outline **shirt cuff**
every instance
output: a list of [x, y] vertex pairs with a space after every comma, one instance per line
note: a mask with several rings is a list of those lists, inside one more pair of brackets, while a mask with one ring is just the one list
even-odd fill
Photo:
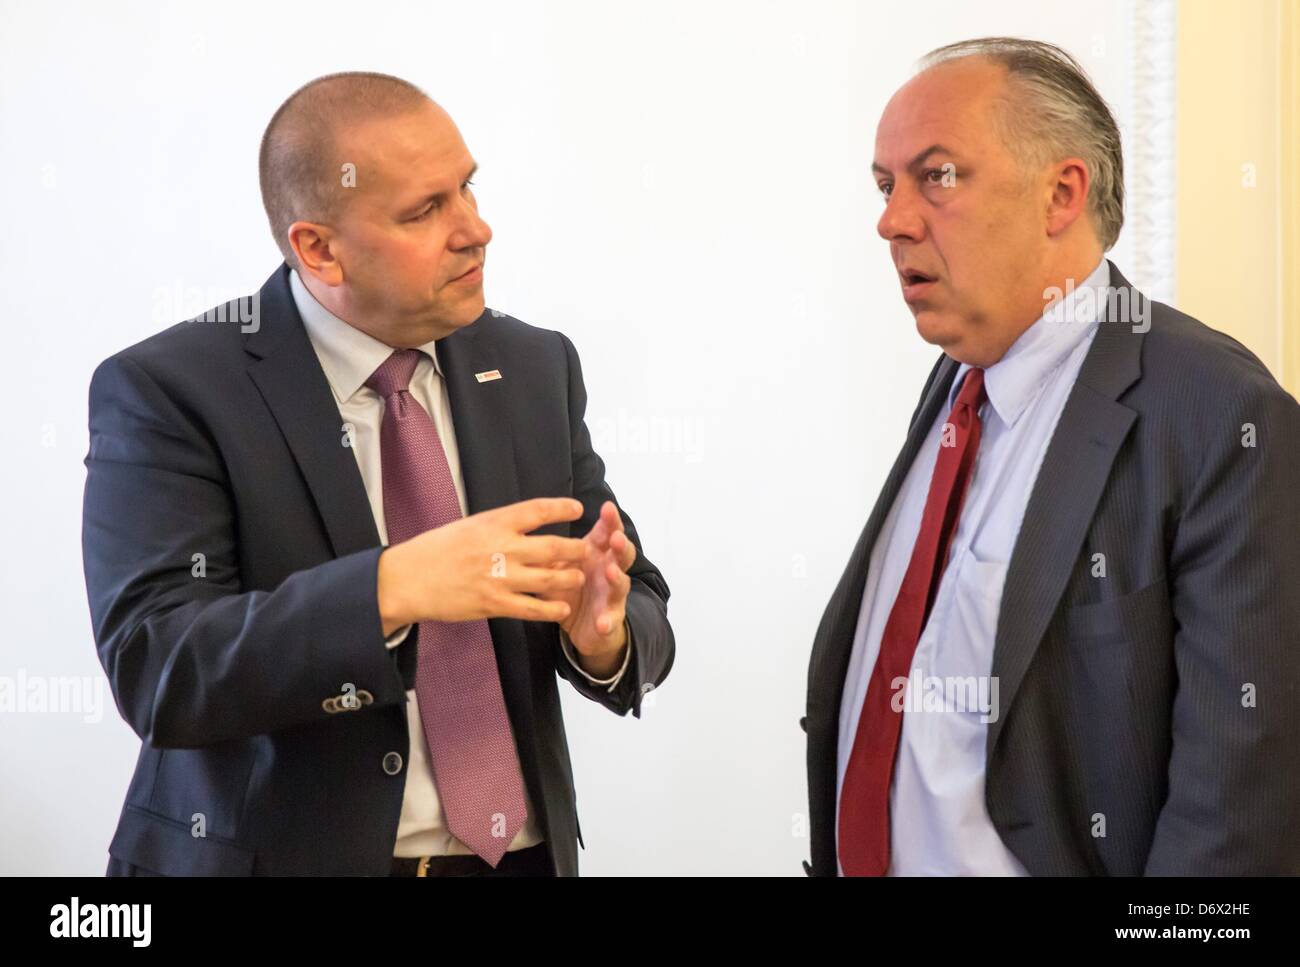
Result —
[[385, 639], [386, 648], [390, 650], [394, 649], [404, 641], [413, 626], [409, 624], [398, 629], [391, 635]]
[[607, 691], [612, 692], [616, 689], [629, 665], [633, 646], [632, 635], [630, 625], [625, 618], [624, 624], [626, 637], [625, 657], [622, 666], [614, 676], [604, 679], [595, 678], [582, 668], [573, 649], [572, 643], [564, 629], [559, 629], [561, 646], [566, 658], [572, 666], [592, 684], [607, 686]]

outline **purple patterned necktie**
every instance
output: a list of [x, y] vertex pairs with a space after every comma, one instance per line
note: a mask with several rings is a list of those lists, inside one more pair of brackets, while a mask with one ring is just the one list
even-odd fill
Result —
[[[501, 688], [489, 626], [485, 619], [460, 622], [423, 621], [419, 624], [416, 693], [435, 781], [450, 832], [494, 868], [527, 818], [522, 775]], [[384, 517], [390, 546], [463, 517], [443, 447], [432, 419], [407, 388], [422, 354], [419, 350], [395, 350], [365, 383], [382, 397], [385, 405], [380, 434]]]

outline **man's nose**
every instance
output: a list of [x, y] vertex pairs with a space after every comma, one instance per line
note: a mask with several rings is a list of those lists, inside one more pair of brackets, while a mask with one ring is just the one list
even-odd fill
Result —
[[450, 247], [457, 250], [468, 248], [483, 248], [492, 240], [492, 231], [488, 223], [480, 217], [474, 204], [467, 202], [461, 208], [461, 220], [449, 240]]
[[905, 190], [895, 186], [891, 191], [877, 226], [878, 234], [887, 241], [906, 240], [914, 242], [919, 241], [923, 238], [925, 229], [923, 220], [916, 209], [916, 199]]

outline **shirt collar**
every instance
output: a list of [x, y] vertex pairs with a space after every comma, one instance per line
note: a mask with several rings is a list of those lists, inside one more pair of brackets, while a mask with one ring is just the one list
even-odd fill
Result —
[[[341, 319], [324, 307], [304, 285], [297, 270], [290, 271], [290, 284], [293, 297], [315, 351], [338, 403], [348, 401], [392, 353], [394, 349]], [[417, 348], [430, 358], [436, 372], [442, 377], [434, 340]]]
[[[1051, 375], [1079, 344], [1095, 330], [1109, 281], [1108, 263], [1104, 257], [1082, 283], [1067, 292], [1018, 338], [997, 363], [986, 368], [984, 383], [989, 402], [1005, 425], [1012, 426], [1033, 400]], [[962, 363], [949, 391], [949, 408], [953, 404], [966, 374], [972, 367]]]

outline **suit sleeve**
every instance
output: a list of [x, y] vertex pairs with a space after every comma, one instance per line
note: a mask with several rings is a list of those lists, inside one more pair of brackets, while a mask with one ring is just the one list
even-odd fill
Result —
[[100, 660], [122, 716], [143, 741], [158, 747], [195, 748], [320, 721], [328, 716], [321, 702], [353, 689], [372, 693], [374, 706], [404, 701], [404, 690], [394, 655], [385, 646], [376, 593], [379, 546], [293, 574], [272, 590], [244, 590], [239, 570], [236, 514], [221, 455], [198, 422], [133, 360], [119, 355], [97, 367], [89, 392], [89, 447], [83, 507], [83, 561], [93, 629]]
[[669, 588], [657, 568], [647, 558], [634, 525], [605, 480], [605, 465], [594, 449], [584, 420], [587, 400], [579, 359], [571, 342], [560, 333], [568, 364], [568, 395], [573, 475], [573, 494], [584, 506], [583, 518], [572, 525], [572, 533], [583, 535], [595, 524], [604, 501], [613, 500], [618, 507], [627, 535], [637, 550], [637, 557], [628, 573], [632, 581], [625, 610], [632, 640], [630, 661], [614, 692], [588, 681], [564, 656], [556, 636], [555, 665], [559, 674], [571, 683], [579, 692], [622, 716], [630, 710], [639, 719], [643, 696], [662, 683], [670, 671], [675, 655], [675, 638], [666, 613]]
[[1197, 423], [1213, 429], [1199, 435], [1204, 454], [1198, 478], [1189, 490], [1170, 551], [1170, 580], [1176, 632], [1174, 654], [1178, 684], [1174, 700], [1167, 798], [1159, 814], [1145, 873], [1152, 875], [1223, 875], [1300, 873], [1300, 513], [1300, 405], [1267, 377], [1262, 375], [1245, 386], [1211, 394], [1216, 413]]

